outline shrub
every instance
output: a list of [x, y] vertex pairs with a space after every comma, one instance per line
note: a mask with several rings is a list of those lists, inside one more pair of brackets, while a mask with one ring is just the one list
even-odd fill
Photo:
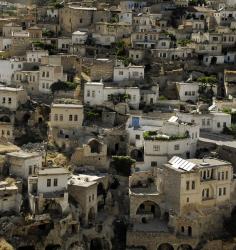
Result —
[[123, 176], [127, 176], [127, 177], [131, 175], [131, 167], [136, 161], [130, 157], [128, 156], [113, 156], [112, 159], [112, 163], [115, 169], [119, 175]]
[[75, 89], [76, 88], [76, 84], [71, 82], [67, 82], [61, 81], [60, 80], [56, 82], [51, 85], [50, 88], [53, 94], [57, 91], [63, 90], [64, 91], [71, 91]]

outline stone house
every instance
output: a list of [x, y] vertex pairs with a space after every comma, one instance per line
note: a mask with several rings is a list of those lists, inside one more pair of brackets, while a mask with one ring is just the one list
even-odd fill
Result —
[[2, 122], [1, 120], [0, 125], [0, 137], [3, 138], [8, 141], [13, 142], [14, 140], [14, 127], [11, 123], [7, 122]]
[[106, 175], [100, 175], [80, 174], [78, 175], [73, 175], [68, 181], [68, 189], [69, 193], [74, 199], [78, 204], [81, 210], [80, 218], [81, 222], [85, 225], [94, 224], [98, 210], [105, 205], [104, 195], [108, 187], [108, 179]]
[[119, 22], [120, 23], [126, 23], [132, 25], [133, 21], [133, 15], [131, 11], [126, 11], [122, 12], [118, 14]]
[[29, 33], [29, 37], [35, 40], [36, 39], [37, 39], [41, 40], [42, 38], [42, 28], [41, 28], [37, 26], [32, 26], [27, 29], [27, 30]]
[[131, 25], [127, 23], [112, 23], [102, 22], [98, 22], [95, 24], [95, 28], [94, 32], [102, 35], [106, 35], [113, 36], [117, 39], [120, 39], [125, 37], [129, 37], [132, 31], [132, 25]]
[[25, 90], [22, 88], [17, 88], [7, 87], [2, 85], [1, 87], [0, 85], [0, 98], [1, 102], [0, 106], [3, 107], [7, 108], [12, 111], [16, 111], [17, 109], [20, 105], [25, 103], [28, 99], [28, 97]]
[[131, 42], [132, 48], [146, 49], [148, 48], [155, 49], [157, 41], [158, 41], [160, 34], [154, 31], [143, 32], [139, 31], [141, 32], [132, 32], [131, 35]]
[[114, 82], [118, 82], [128, 80], [135, 80], [139, 81], [144, 79], [144, 70], [145, 66], [139, 66], [128, 64], [130, 65], [126, 66], [120, 61], [117, 61], [115, 67], [114, 65], [113, 80]]
[[48, 53], [48, 51], [44, 50], [30, 50], [32, 51], [27, 51], [26, 54], [26, 61], [29, 63], [33, 63], [31, 62], [37, 63], [41, 63], [41, 58], [45, 56], [46, 56], [50, 55]]
[[132, 59], [133, 62], [137, 63], [142, 61], [145, 55], [145, 50], [143, 49], [129, 49], [129, 58]]
[[58, 50], [65, 52], [68, 52], [72, 43], [72, 41], [71, 37], [58, 37], [57, 42], [57, 46]]
[[224, 82], [225, 92], [226, 96], [232, 95], [233, 97], [236, 93], [236, 71], [229, 70], [225, 70], [224, 73]]
[[30, 209], [33, 214], [39, 214], [48, 213], [52, 216], [57, 217], [61, 217], [68, 212], [69, 206], [68, 197], [67, 180], [68, 182], [69, 173], [67, 169], [58, 167], [52, 167], [48, 168], [40, 169], [37, 173], [33, 175], [28, 178], [28, 189], [29, 201]]
[[142, 12], [142, 10], [146, 5], [146, 1], [140, 1], [130, 0], [126, 0], [124, 1], [120, 1], [119, 8], [122, 10], [126, 10], [127, 12], [127, 10], [131, 11], [140, 12], [138, 13]]
[[100, 81], [101, 79], [105, 81], [112, 80], [113, 76], [114, 64], [114, 60], [106, 58], [102, 59], [103, 58], [95, 58], [97, 59], [91, 58], [83, 58], [78, 62], [77, 67], [77, 71], [81, 71], [87, 74], [91, 81]]
[[7, 60], [0, 60], [0, 81], [6, 83], [8, 85], [10, 85], [12, 80], [13, 73], [17, 70], [21, 70], [23, 68], [24, 62], [17, 59], [9, 59]]
[[[87, 82], [85, 85], [84, 99], [84, 103], [91, 106], [95, 106], [97, 105], [99, 106], [104, 105], [105, 102], [109, 102], [116, 101], [116, 96], [118, 97], [117, 101], [120, 102], [126, 102], [132, 107], [135, 109], [139, 109], [140, 99], [140, 89], [137, 87], [120, 87], [112, 86], [108, 87], [104, 86], [104, 83], [100, 82]], [[121, 98], [124, 97], [123, 99]]]
[[176, 82], [176, 85], [179, 97], [179, 100], [186, 102], [186, 101], [190, 101], [195, 103], [198, 99], [199, 93], [199, 83], [195, 82]]
[[220, 133], [223, 131], [224, 127], [231, 127], [231, 115], [226, 113], [214, 111], [202, 112], [198, 111], [196, 112], [189, 113], [177, 112], [176, 114], [179, 118], [181, 120], [185, 122], [193, 122], [199, 125], [200, 126], [200, 130], [213, 132], [214, 133]]
[[56, 144], [62, 147], [63, 146], [69, 147], [73, 144], [76, 148], [77, 146], [78, 148], [79, 138], [81, 135], [79, 132], [82, 127], [83, 122], [84, 114], [83, 106], [78, 104], [66, 104], [60, 103], [62, 104], [53, 103], [51, 107], [50, 122], [50, 133], [52, 137]]
[[18, 32], [22, 31], [22, 27], [20, 25], [10, 22], [12, 23], [10, 23], [3, 25], [2, 29], [2, 33], [3, 37], [10, 38], [12, 37], [12, 33], [17, 32]]
[[54, 83], [58, 81], [58, 80], [65, 81], [67, 80], [67, 78], [66, 74], [63, 73], [63, 67], [58, 65], [40, 65], [39, 68], [39, 92], [46, 94], [50, 94], [51, 92], [50, 86]]
[[158, 58], [162, 60], [184, 60], [188, 58], [191, 58], [193, 54], [193, 49], [189, 47], [176, 47], [178, 48], [160, 49], [151, 49], [151, 53], [154, 58]]
[[21, 182], [19, 181], [14, 180], [13, 183], [9, 183], [6, 179], [5, 181], [0, 181], [0, 211], [1, 213], [6, 212], [14, 212], [19, 213], [20, 211], [21, 206], [22, 202], [21, 186]]
[[83, 32], [78, 30], [78, 31], [73, 32], [72, 35], [72, 45], [81, 44], [85, 44], [87, 40], [88, 36], [88, 33], [87, 32]]
[[0, 37], [0, 50], [3, 51], [8, 51], [10, 48], [12, 44], [12, 40], [13, 39], [9, 38]]
[[59, 22], [61, 30], [64, 33], [71, 33], [80, 29], [81, 28], [88, 28], [93, 22], [93, 18], [94, 14], [97, 10], [97, 8], [91, 7], [82, 7], [78, 5], [76, 5], [70, 4], [59, 10]]
[[39, 93], [39, 71], [37, 70], [26, 71], [26, 70], [18, 70], [14, 72], [12, 78], [12, 82], [16, 84], [16, 86], [22, 86], [26, 91], [28, 95], [38, 95]]
[[15, 152], [7, 153], [6, 156], [6, 160], [9, 165], [9, 170], [10, 174], [14, 176], [23, 178], [26, 181], [29, 176], [34, 175], [42, 168], [42, 155], [38, 153], [31, 153], [20, 151], [19, 152]]
[[[193, 159], [185, 160], [179, 157], [175, 156], [159, 169], [153, 170], [151, 173], [143, 172], [130, 177], [130, 188], [129, 192], [130, 200], [130, 219], [133, 223], [133, 228], [129, 229], [127, 233], [127, 245], [139, 246], [141, 242], [137, 237], [139, 235], [146, 235], [142, 240], [142, 246], [152, 250], [156, 249], [160, 250], [165, 249], [174, 249], [173, 246], [177, 246], [181, 249], [194, 249], [203, 235], [209, 235], [221, 233], [223, 229], [223, 221], [230, 213], [232, 204], [234, 203], [232, 190], [236, 187], [232, 177], [233, 170], [231, 164], [222, 160], [213, 158], [205, 159]], [[147, 228], [152, 224], [152, 232]], [[168, 240], [168, 244], [163, 244]]]
[[83, 146], [81, 147], [76, 148], [71, 158], [71, 162], [74, 164], [84, 166], [82, 165], [86, 165], [94, 167], [97, 169], [106, 169], [109, 167], [107, 155], [107, 145], [102, 142], [101, 142], [96, 139], [93, 138], [89, 140], [87, 144], [83, 144]]

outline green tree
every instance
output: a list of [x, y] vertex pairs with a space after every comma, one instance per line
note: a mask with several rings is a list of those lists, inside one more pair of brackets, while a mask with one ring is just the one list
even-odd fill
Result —
[[130, 157], [128, 156], [113, 156], [112, 159], [112, 164], [119, 175], [126, 176], [128, 176], [127, 177], [131, 175], [131, 167], [136, 161]]
[[50, 87], [51, 90], [53, 94], [57, 91], [61, 91], [59, 90], [66, 91], [71, 91], [75, 89], [76, 88], [76, 84], [71, 82], [66, 82], [59, 80], [57, 82], [53, 83]]

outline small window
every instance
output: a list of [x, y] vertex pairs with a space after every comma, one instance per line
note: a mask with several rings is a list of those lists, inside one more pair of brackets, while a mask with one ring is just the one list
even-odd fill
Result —
[[89, 196], [89, 202], [91, 202], [91, 196]]
[[92, 93], [92, 97], [95, 97], [95, 91], [93, 89]]
[[55, 114], [54, 117], [54, 121], [58, 121], [58, 114]]
[[221, 127], [220, 122], [217, 122], [217, 128], [220, 128]]
[[219, 196], [223, 195], [222, 194], [222, 190], [223, 189], [219, 188]]
[[71, 115], [69, 115], [69, 121], [72, 121], [73, 120], [73, 116]]
[[47, 179], [47, 187], [50, 187], [51, 185], [51, 179]]
[[189, 190], [190, 186], [190, 182], [188, 181], [186, 181], [186, 190]]
[[157, 166], [157, 162], [153, 161], [152, 160], [151, 165], [152, 167], [156, 167]]
[[63, 116], [64, 115], [60, 114], [60, 121], [63, 121]]
[[177, 145], [174, 145], [174, 150], [176, 150], [176, 151], [180, 149], [180, 145], [179, 144], [175, 144]]
[[3, 99], [2, 103], [5, 103], [6, 102], [6, 98], [4, 96]]
[[78, 121], [78, 115], [74, 115], [74, 121]]
[[90, 97], [90, 90], [87, 90], [87, 97]]
[[11, 104], [12, 102], [12, 100], [9, 96], [8, 101], [8, 103]]
[[226, 187], [224, 187], [223, 190], [223, 195], [226, 195]]
[[158, 145], [154, 145], [153, 148], [154, 151], [160, 151], [160, 146]]
[[123, 71], [119, 71], [119, 75], [123, 75]]
[[135, 138], [137, 139], [135, 140], [140, 140], [140, 135], [138, 134], [136, 134]]
[[228, 171], [226, 171], [226, 181], [228, 178]]
[[54, 181], [54, 186], [58, 186], [58, 179], [55, 178]]
[[47, 71], [46, 73], [46, 77], [49, 78], [49, 72]]
[[192, 181], [192, 190], [196, 189], [195, 188], [195, 181]]

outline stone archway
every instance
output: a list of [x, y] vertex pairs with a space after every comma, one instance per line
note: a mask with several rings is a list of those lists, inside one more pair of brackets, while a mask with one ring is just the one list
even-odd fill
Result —
[[62, 247], [58, 244], [48, 244], [45, 248], [45, 250], [60, 250], [61, 248]]
[[11, 121], [9, 117], [10, 116], [4, 115], [1, 117], [0, 118], [0, 122], [3, 122], [10, 123]]
[[191, 245], [187, 244], [182, 244], [176, 249], [179, 250], [192, 250], [193, 249]]
[[133, 149], [130, 153], [131, 158], [136, 160], [137, 162], [141, 162], [145, 159], [143, 158], [144, 156], [142, 150], [137, 149]]
[[49, 213], [52, 217], [56, 218], [54, 217], [61, 217], [62, 215], [62, 209], [60, 204], [54, 201], [47, 201], [44, 206], [44, 211], [42, 212]]
[[174, 248], [171, 244], [167, 243], [163, 243], [162, 245], [161, 243], [157, 249], [158, 250], [174, 250]]
[[148, 221], [146, 220], [151, 220], [155, 218], [158, 218], [158, 220], [161, 216], [161, 211], [160, 206], [156, 203], [152, 201], [143, 201], [139, 206], [136, 212], [136, 216], [137, 215], [142, 218], [141, 219], [142, 222], [145, 223]]

